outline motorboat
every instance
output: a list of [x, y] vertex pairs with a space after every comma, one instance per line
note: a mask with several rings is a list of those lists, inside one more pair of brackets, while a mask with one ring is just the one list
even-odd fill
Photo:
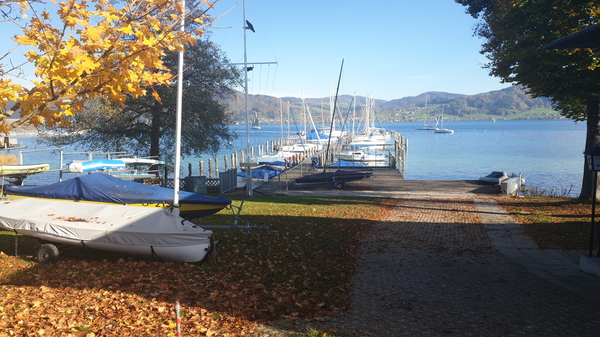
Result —
[[479, 181], [489, 184], [499, 184], [503, 181], [509, 178], [508, 174], [506, 172], [502, 171], [494, 171], [489, 174], [485, 176], [479, 178]]
[[179, 216], [177, 209], [166, 209], [150, 207], [140, 207], [94, 203], [82, 203], [75, 208], [71, 202], [62, 200], [24, 198], [0, 203], [0, 228], [36, 238], [42, 243], [37, 253], [38, 260], [43, 263], [53, 262], [58, 259], [59, 251], [57, 245], [76, 246], [127, 254], [146, 258], [180, 262], [195, 262], [203, 260], [211, 248], [212, 231], [204, 229]]
[[[167, 209], [173, 206], [173, 189], [143, 184], [136, 182], [123, 180], [104, 173], [98, 172], [77, 177], [53, 184], [38, 186], [10, 186], [5, 189], [9, 199], [31, 198], [42, 199], [66, 200], [83, 203], [95, 203], [125, 205], [142, 207]], [[179, 191], [180, 201], [179, 210], [182, 217], [190, 219], [203, 217], [211, 215], [221, 210], [231, 204], [231, 198], [212, 197], [190, 192]]]

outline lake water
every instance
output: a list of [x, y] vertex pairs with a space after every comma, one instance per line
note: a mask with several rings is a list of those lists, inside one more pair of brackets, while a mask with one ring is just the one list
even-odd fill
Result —
[[[586, 124], [562, 120], [473, 121], [444, 122], [444, 127], [455, 130], [455, 134], [436, 134], [431, 131], [417, 130], [424, 123], [414, 122], [382, 123], [381, 127], [399, 132], [408, 140], [408, 152], [405, 169], [405, 180], [475, 180], [494, 171], [505, 171], [511, 173], [522, 173], [527, 180], [527, 185], [547, 190], [551, 189], [572, 188], [571, 196], [577, 196], [580, 192], [583, 173]], [[263, 125], [261, 130], [251, 130], [250, 137], [252, 146], [263, 145], [267, 142], [288, 135], [287, 125], [283, 128], [279, 125]], [[229, 155], [235, 150], [246, 149], [246, 125], [235, 125], [230, 128], [238, 134], [238, 138], [226, 149], [217, 154], [222, 165], [224, 155]], [[46, 152], [23, 153], [23, 163], [49, 162], [53, 170], [59, 167], [59, 155]], [[36, 184], [49, 183], [58, 181], [58, 172], [51, 172], [32, 176], [26, 180], [26, 184]], [[182, 175], [187, 175], [188, 162], [192, 164], [194, 175], [199, 173], [199, 160], [207, 161], [215, 156], [206, 155], [199, 158], [182, 158]], [[35, 144], [35, 137], [19, 137], [19, 142], [29, 146], [25, 151], [40, 149]], [[296, 126], [290, 126], [289, 134], [296, 134]], [[18, 155], [18, 151], [0, 152]], [[75, 151], [68, 147], [67, 152]], [[69, 174], [65, 178], [73, 177]]]

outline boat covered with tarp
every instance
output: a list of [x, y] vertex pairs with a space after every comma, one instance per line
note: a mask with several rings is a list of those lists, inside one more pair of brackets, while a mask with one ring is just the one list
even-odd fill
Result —
[[180, 262], [196, 262], [204, 259], [211, 247], [212, 232], [182, 218], [177, 209], [165, 209], [150, 207], [138, 207], [99, 203], [82, 203], [73, 208], [73, 203], [63, 200], [26, 198], [6, 201], [0, 204], [0, 228], [36, 238], [42, 242], [37, 254], [40, 262], [53, 262], [57, 260], [59, 252], [57, 245], [68, 245], [128, 254], [148, 258]]
[[[168, 208], [172, 207], [174, 196], [172, 189], [124, 180], [102, 173], [92, 173], [49, 185], [35, 186], [11, 186], [6, 188], [6, 193], [10, 199], [25, 198], [32, 198], [66, 200], [75, 201], [148, 207], [153, 208]], [[179, 191], [179, 210], [182, 217], [190, 219], [204, 217], [215, 213], [231, 204], [231, 198], [213, 197], [185, 191]]]

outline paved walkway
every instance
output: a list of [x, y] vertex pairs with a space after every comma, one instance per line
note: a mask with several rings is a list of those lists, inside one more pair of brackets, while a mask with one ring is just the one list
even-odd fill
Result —
[[[296, 188], [290, 181], [294, 175], [311, 174], [311, 169], [303, 167], [285, 178], [262, 185], [256, 191], [258, 195], [277, 194], [326, 196], [367, 196], [397, 198], [398, 205], [362, 242], [352, 283], [351, 304], [347, 312], [318, 322], [294, 323], [299, 326], [333, 330], [354, 336], [600, 336], [600, 278], [580, 271], [577, 259], [578, 253], [540, 250], [519, 224], [494, 201], [500, 188], [481, 185], [476, 181], [405, 181], [392, 170], [376, 170], [374, 179], [349, 183], [341, 191], [331, 187]], [[263, 336], [293, 336], [295, 332], [284, 329], [290, 322], [279, 322], [283, 329], [265, 329]]]
[[[328, 317], [322, 322], [307, 322], [305, 326], [333, 330], [356, 336], [599, 336], [600, 281], [597, 277], [581, 272], [574, 261], [556, 251], [541, 251], [523, 231], [521, 226], [501, 209], [493, 199], [475, 195], [463, 194], [461, 198], [421, 196], [401, 197], [394, 211], [383, 221], [377, 224], [371, 234], [364, 239], [352, 282], [351, 305], [347, 312], [334, 317]], [[267, 331], [263, 336], [290, 336], [289, 331]]]

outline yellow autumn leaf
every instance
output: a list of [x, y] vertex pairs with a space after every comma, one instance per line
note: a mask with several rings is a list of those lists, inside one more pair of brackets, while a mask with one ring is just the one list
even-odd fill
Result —
[[153, 90], [152, 95], [156, 100], [157, 101], [162, 104], [162, 101], [160, 96], [155, 90], [154, 92]]
[[132, 26], [128, 24], [129, 25], [127, 25], [123, 27], [119, 28], [119, 32], [120, 31], [126, 34], [133, 34], [134, 31], [133, 30]]
[[33, 46], [37, 45], [37, 40], [35, 40], [26, 35], [22, 35], [20, 36], [18, 35], [13, 38], [17, 43], [18, 43], [21, 45], [29, 45]]
[[100, 28], [91, 26], [89, 27], [87, 27], [87, 29], [85, 33], [85, 35], [93, 41], [100, 41], [98, 40], [102, 39], [102, 31]]
[[75, 63], [78, 70], [82, 72], [89, 72], [89, 71], [94, 69], [98, 66], [97, 62], [96, 62], [86, 55], [77, 58], [76, 63]]

